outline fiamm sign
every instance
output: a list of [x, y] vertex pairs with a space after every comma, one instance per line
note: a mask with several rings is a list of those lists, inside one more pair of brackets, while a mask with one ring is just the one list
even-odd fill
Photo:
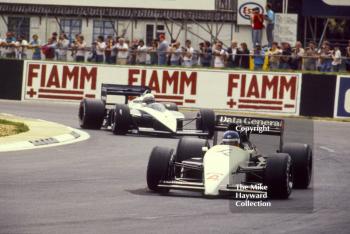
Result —
[[336, 91], [335, 98], [335, 102], [334, 117], [346, 118], [350, 118], [350, 76], [338, 76], [337, 81]]

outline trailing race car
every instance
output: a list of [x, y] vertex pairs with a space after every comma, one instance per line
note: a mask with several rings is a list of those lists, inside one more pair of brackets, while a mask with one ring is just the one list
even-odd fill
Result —
[[[124, 135], [128, 133], [140, 133], [165, 134], [175, 136], [197, 136], [205, 138], [210, 138], [214, 135], [215, 121], [215, 113], [209, 109], [201, 109], [195, 118], [186, 119], [184, 115], [178, 111], [178, 106], [174, 103], [160, 103], [155, 101], [155, 98], [148, 87], [138, 86], [119, 85], [103, 84], [101, 91], [101, 100], [85, 99], [81, 101], [79, 109], [79, 116], [80, 126], [85, 129], [99, 129], [102, 127], [107, 129], [111, 128], [112, 132], [117, 135]], [[106, 103], [108, 96], [125, 96], [125, 104]], [[196, 120], [196, 129], [184, 129], [187, 125]]]
[[[217, 124], [214, 140], [214, 146], [210, 148], [209, 142], [204, 139], [191, 138], [185, 137], [180, 140], [177, 146], [176, 153], [173, 149], [162, 147], [155, 147], [150, 156], [147, 171], [147, 183], [150, 190], [161, 193], [165, 193], [172, 189], [200, 191], [209, 196], [214, 196], [224, 194], [251, 193], [255, 194], [260, 193], [272, 198], [288, 199], [293, 188], [307, 189], [311, 181], [313, 156], [311, 147], [306, 144], [283, 144], [284, 120], [230, 116], [217, 116]], [[262, 155], [250, 140], [250, 134], [259, 134], [280, 136], [280, 149], [276, 153], [269, 155]], [[226, 131], [223, 138], [222, 144], [217, 144], [217, 131]]]

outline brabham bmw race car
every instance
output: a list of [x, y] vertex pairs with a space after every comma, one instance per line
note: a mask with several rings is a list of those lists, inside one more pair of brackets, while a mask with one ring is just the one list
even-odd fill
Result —
[[[124, 135], [128, 133], [135, 133], [144, 134], [148, 133], [157, 134], [165, 134], [175, 136], [197, 136], [205, 138], [210, 138], [214, 135], [215, 121], [215, 113], [209, 109], [201, 109], [195, 118], [186, 119], [184, 115], [178, 111], [178, 106], [174, 103], [163, 103], [155, 102], [155, 98], [148, 87], [138, 86], [120, 85], [102, 84], [101, 93], [101, 100], [87, 99], [82, 100], [79, 107], [79, 118], [80, 126], [85, 129], [99, 129], [102, 127], [106, 129], [111, 129], [114, 134], [119, 135]], [[110, 96], [125, 96], [125, 104], [111, 103], [107, 102]], [[185, 129], [190, 123], [196, 121], [196, 129]]]
[[[155, 147], [150, 156], [147, 171], [147, 185], [150, 190], [161, 193], [166, 193], [171, 189], [201, 191], [208, 196], [212, 196], [242, 193], [264, 193], [271, 198], [287, 199], [290, 195], [293, 188], [307, 189], [311, 181], [313, 156], [311, 146], [306, 144], [292, 143], [283, 144], [284, 120], [230, 116], [217, 116], [217, 123], [213, 147], [210, 147], [208, 140], [185, 137], [180, 140], [177, 146], [176, 153], [173, 149], [162, 147]], [[280, 146], [276, 153], [269, 155], [262, 155], [250, 140], [250, 134], [276, 135], [280, 137]], [[237, 134], [238, 144], [234, 145], [225, 143], [225, 132], [223, 143], [218, 145], [218, 131], [232, 132]]]

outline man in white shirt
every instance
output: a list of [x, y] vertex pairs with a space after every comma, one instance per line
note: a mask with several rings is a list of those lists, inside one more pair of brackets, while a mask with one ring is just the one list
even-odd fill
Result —
[[98, 36], [98, 38], [96, 42], [96, 62], [99, 63], [103, 63], [104, 61], [104, 57], [106, 46], [106, 44], [103, 36], [101, 35], [102, 36]]
[[57, 43], [57, 50], [56, 48], [57, 60], [60, 61], [67, 61], [67, 56], [69, 44], [69, 40], [68, 40], [66, 35], [65, 33], [61, 33], [59, 37], [59, 39]]
[[171, 59], [170, 57], [171, 66], [179, 66], [181, 62], [181, 53], [182, 51], [180, 47], [180, 42], [176, 41], [176, 42], [172, 44], [170, 49], [170, 53]]
[[28, 44], [27, 40], [25, 40], [24, 36], [20, 36], [18, 42], [17, 40], [15, 44], [16, 48], [16, 58], [19, 59], [25, 59], [27, 58], [27, 54]]
[[342, 56], [339, 46], [339, 44], [337, 44], [334, 46], [334, 50], [332, 56], [333, 61], [332, 62], [332, 71], [335, 72], [339, 72], [339, 69], [342, 62], [341, 58]]
[[224, 68], [225, 66], [225, 61], [228, 55], [226, 51], [222, 48], [222, 42], [217, 42], [213, 51], [214, 59], [214, 67], [217, 68]]
[[125, 65], [127, 64], [128, 52], [129, 47], [128, 46], [125, 42], [125, 40], [124, 38], [120, 38], [118, 42], [115, 46], [117, 50], [117, 64], [121, 65]]
[[147, 56], [147, 50], [148, 50], [143, 40], [141, 40], [140, 39], [139, 44], [137, 48], [137, 56], [136, 58], [137, 64], [145, 65], [146, 64]]
[[185, 47], [183, 47], [183, 65], [186, 67], [192, 67], [193, 64], [192, 59], [192, 58], [194, 51], [193, 47], [191, 46], [191, 42], [190, 40], [186, 40], [185, 45]]
[[76, 40], [73, 46], [75, 51], [76, 51], [75, 56], [76, 63], [77, 62], [85, 62], [86, 44], [84, 40], [84, 36], [80, 35], [79, 34], [76, 38]]

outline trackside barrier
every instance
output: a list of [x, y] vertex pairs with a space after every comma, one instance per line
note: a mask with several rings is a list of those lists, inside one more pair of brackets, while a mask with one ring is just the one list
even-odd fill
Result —
[[0, 59], [0, 99], [21, 100], [22, 96], [22, 89], [23, 69], [23, 61], [19, 60], [6, 60]]
[[156, 95], [157, 101], [174, 102], [180, 106], [194, 108], [209, 108], [230, 110], [238, 112], [249, 112], [273, 114], [350, 118], [350, 76], [317, 74], [286, 73], [237, 71], [196, 68], [123, 66], [98, 64], [66, 63], [53, 61], [34, 61], [0, 60], [0, 99], [31, 100], [79, 101], [83, 98], [100, 98], [102, 83], [128, 85], [145, 85], [150, 87]]
[[80, 100], [85, 97], [92, 98], [100, 98], [101, 88], [102, 83], [128, 85], [145, 85], [150, 87], [155, 94], [158, 101], [173, 102], [184, 107], [226, 109], [238, 111], [295, 115], [299, 114], [301, 86], [301, 73], [279, 73], [257, 72], [189, 68], [117, 66], [118, 65], [74, 64], [39, 61], [24, 61], [24, 78], [25, 82], [24, 93], [24, 99], [29, 100], [37, 99], [64, 100]]

